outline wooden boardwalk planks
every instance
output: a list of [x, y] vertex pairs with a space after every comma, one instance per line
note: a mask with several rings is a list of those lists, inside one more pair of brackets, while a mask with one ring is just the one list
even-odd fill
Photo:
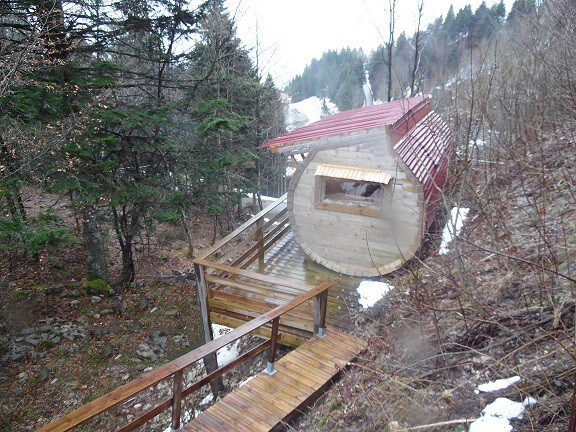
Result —
[[[263, 262], [252, 264], [247, 270], [268, 276], [291, 281], [294, 286], [286, 287], [270, 285], [264, 286], [244, 277], [226, 281], [214, 275], [208, 275], [207, 280], [212, 284], [218, 284], [218, 288], [211, 290], [208, 301], [211, 313], [210, 317], [213, 322], [230, 327], [235, 327], [259, 315], [264, 311], [295, 297], [309, 287], [328, 280], [334, 286], [328, 291], [327, 324], [347, 323], [349, 315], [349, 310], [357, 307], [357, 288], [361, 280], [353, 277], [336, 273], [312, 261], [297, 243], [290, 231], [272, 248], [266, 252]], [[302, 306], [280, 321], [285, 336], [281, 343], [294, 347], [299, 345], [309, 338], [312, 324], [312, 303]], [[265, 335], [270, 332], [261, 328], [260, 333]]]
[[182, 428], [185, 432], [202, 431], [237, 431], [241, 432], [256, 431], [264, 432], [278, 429], [320, 395], [339, 371], [366, 349], [367, 345], [366, 341], [344, 333], [329, 325], [324, 340], [314, 337], [276, 362], [276, 374], [271, 376], [262, 372], [209, 408]]

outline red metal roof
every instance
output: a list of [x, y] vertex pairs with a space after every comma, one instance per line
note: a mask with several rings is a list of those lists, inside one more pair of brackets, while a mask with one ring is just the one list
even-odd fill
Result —
[[430, 112], [407, 133], [394, 147], [399, 156], [422, 186], [426, 203], [427, 217], [427, 225], [430, 226], [434, 219], [435, 210], [441, 199], [441, 193], [446, 180], [448, 163], [451, 153], [452, 136], [448, 125], [444, 123], [438, 114]]
[[277, 148], [288, 146], [304, 141], [348, 133], [350, 132], [378, 127], [392, 127], [408, 114], [425, 106], [429, 107], [429, 97], [424, 95], [372, 106], [345, 111], [327, 117], [316, 122], [282, 135], [264, 144], [262, 148], [268, 148], [272, 151]]

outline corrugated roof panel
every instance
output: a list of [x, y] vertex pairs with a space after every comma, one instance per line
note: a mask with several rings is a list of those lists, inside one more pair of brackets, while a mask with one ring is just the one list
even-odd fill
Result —
[[424, 95], [372, 106], [345, 111], [327, 117], [316, 122], [280, 136], [266, 143], [262, 147], [272, 150], [302, 142], [337, 135], [342, 135], [356, 131], [380, 127], [391, 127], [396, 124], [406, 115], [413, 111], [429, 105], [429, 97]]
[[428, 224], [433, 220], [433, 213], [439, 201], [446, 178], [447, 165], [451, 152], [452, 139], [449, 127], [443, 122], [438, 114], [430, 112], [405, 135], [394, 147], [399, 156], [420, 183], [423, 189], [428, 215]]

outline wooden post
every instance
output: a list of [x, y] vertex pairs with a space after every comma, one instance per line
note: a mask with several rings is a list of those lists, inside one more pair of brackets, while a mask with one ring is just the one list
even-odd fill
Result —
[[262, 268], [264, 264], [263, 238], [263, 228], [262, 230], [263, 222], [263, 218], [259, 218], [256, 224], [257, 228], [257, 235], [256, 235], [258, 247], [257, 251], [259, 263], [259, 267]]
[[327, 307], [328, 291], [326, 290], [314, 296], [314, 334], [321, 338], [325, 338], [325, 324]]
[[276, 372], [274, 365], [276, 356], [276, 349], [278, 334], [279, 321], [280, 317], [276, 317], [278, 318], [273, 319], [272, 323], [271, 338], [271, 343], [269, 349], [267, 366], [264, 372], [270, 375], [274, 375]]
[[173, 395], [172, 413], [171, 428], [172, 431], [176, 431], [180, 428], [181, 406], [182, 397], [183, 381], [183, 371], [182, 369], [174, 374]]
[[298, 161], [296, 159], [294, 155], [290, 155], [291, 161], [295, 169], [298, 169], [299, 167]]
[[[205, 278], [205, 273], [204, 266], [195, 263], [194, 266], [197, 284], [198, 300], [200, 305], [203, 330], [205, 343], [207, 343], [213, 340], [213, 336], [208, 305], [208, 287]], [[210, 374], [218, 369], [217, 358], [217, 353], [212, 353], [203, 358], [203, 362], [207, 373]], [[210, 383], [212, 391], [215, 397], [224, 390], [223, 382], [221, 376]]]

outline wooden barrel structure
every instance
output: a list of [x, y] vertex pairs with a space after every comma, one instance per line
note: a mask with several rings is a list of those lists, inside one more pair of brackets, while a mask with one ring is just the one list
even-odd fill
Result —
[[288, 190], [288, 209], [291, 227], [298, 242], [311, 259], [337, 272], [354, 276], [378, 276], [394, 271], [415, 255], [420, 247], [427, 228], [433, 223], [436, 208], [440, 201], [452, 149], [452, 140], [449, 128], [431, 108], [429, 96], [419, 96], [378, 105], [341, 112], [285, 134], [266, 143], [263, 147], [274, 153], [282, 153], [292, 157], [301, 154], [304, 158], [293, 175]]

